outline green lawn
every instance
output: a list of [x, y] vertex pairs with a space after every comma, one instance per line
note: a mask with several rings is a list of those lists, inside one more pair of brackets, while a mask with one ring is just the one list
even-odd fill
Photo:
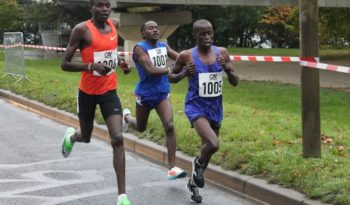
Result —
[[[212, 163], [221, 165], [224, 169], [236, 170], [244, 174], [252, 175], [263, 178], [272, 183], [277, 183], [297, 190], [306, 194], [311, 198], [342, 205], [350, 205], [350, 144], [349, 140], [350, 134], [350, 93], [328, 89], [321, 89], [321, 115], [322, 139], [328, 139], [329, 143], [322, 143], [322, 159], [304, 159], [301, 155], [301, 122], [300, 87], [296, 85], [286, 85], [269, 82], [259, 82], [241, 81], [238, 87], [232, 89], [225, 80], [224, 87], [224, 119], [220, 133], [220, 148], [213, 158]], [[17, 85], [12, 78], [0, 78], [0, 87], [33, 99], [43, 102], [48, 105], [75, 113], [75, 98], [79, 76], [79, 74], [60, 71], [58, 58], [49, 60], [26, 60], [26, 74], [33, 82], [20, 81]], [[177, 132], [178, 149], [190, 155], [197, 155], [200, 147], [200, 141], [194, 130], [190, 126], [183, 112], [183, 104], [188, 82], [184, 81], [172, 86], [171, 100], [173, 105], [175, 127]], [[118, 70], [119, 92], [123, 107], [129, 107], [134, 113], [135, 107], [133, 91], [138, 78], [135, 69], [128, 75], [123, 75]], [[149, 139], [160, 144], [164, 144], [164, 133], [160, 122], [155, 113], [152, 112], [147, 130], [140, 137]], [[2, 52], [0, 55], [0, 77], [4, 75], [3, 60]], [[258, 55], [283, 55], [275, 53], [272, 52]], [[284, 54], [296, 56], [298, 51], [290, 50], [296, 54], [286, 53]], [[100, 113], [97, 114], [98, 121], [102, 122]]]

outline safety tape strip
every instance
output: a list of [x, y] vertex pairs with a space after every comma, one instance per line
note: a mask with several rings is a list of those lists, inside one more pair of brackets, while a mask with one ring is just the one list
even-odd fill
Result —
[[[300, 62], [300, 65], [303, 66], [313, 68], [317, 68], [322, 70], [326, 70], [339, 72], [346, 73], [350, 74], [350, 67], [334, 65], [330, 64], [319, 63], [319, 58], [317, 57], [306, 57], [300, 58], [300, 57], [278, 56], [259, 56], [239, 55], [230, 55], [230, 59], [234, 61], [238, 61], [261, 62]], [[43, 46], [23, 44], [23, 47], [50, 50], [64, 51], [67, 49], [66, 48]], [[13, 48], [22, 46], [22, 44], [15, 44], [11, 45], [0, 45], [0, 48]], [[132, 55], [132, 52], [118, 52], [119, 55], [124, 56], [128, 55]]]
[[236, 61], [242, 61], [259, 62], [300, 62], [300, 58], [298, 57], [279, 56], [251, 56], [235, 55], [231, 55], [230, 58], [231, 60]]
[[350, 74], [350, 67], [336, 65], [320, 63], [307, 61], [301, 61], [300, 64], [302, 66], [324, 70], [339, 72]]
[[[59, 47], [43, 46], [34, 45], [22, 44], [24, 45], [20, 44], [14, 44], [12, 45], [0, 45], [0, 48], [9, 48], [22, 47], [20, 46], [27, 48], [43, 49], [46, 50], [60, 51], [64, 51], [67, 49], [65, 48]], [[117, 53], [121, 56], [132, 55], [132, 52], [123, 52], [121, 51]]]
[[[300, 58], [299, 57], [279, 56], [257, 56], [239, 55], [231, 55], [230, 58], [235, 61], [241, 61], [260, 62], [300, 62]], [[29, 48], [33, 48], [49, 50], [55, 50], [64, 51], [67, 49], [66, 48], [43, 46], [33, 45], [23, 44], [23, 47]], [[14, 45], [10, 45], [6, 46], [0, 45], [0, 47], [9, 48], [18, 47], [22, 45], [20, 44], [12, 44]], [[117, 52], [121, 55], [132, 55], [132, 52]]]

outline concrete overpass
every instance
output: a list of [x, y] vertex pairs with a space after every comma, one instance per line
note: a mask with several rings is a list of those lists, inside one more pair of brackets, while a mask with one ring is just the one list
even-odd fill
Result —
[[[298, 6], [298, 0], [199, 0], [201, 1], [195, 0], [111, 0], [113, 7], [118, 8], [124, 8], [146, 6], [151, 6], [158, 5], [162, 6], [173, 5], [216, 5], [239, 6], [279, 6], [283, 5]], [[350, 7], [350, 0], [319, 0], [319, 7]], [[87, 4], [89, 0], [58, 0], [62, 3], [73, 4]]]
[[[148, 20], [154, 20], [158, 22], [160, 30], [161, 39], [167, 39], [181, 24], [187, 24], [192, 22], [192, 16], [190, 12], [186, 11], [174, 11], [177, 6], [182, 5], [204, 5], [211, 6], [209, 5], [238, 6], [298, 6], [298, 0], [200, 0], [202, 1], [194, 0], [111, 0], [112, 6], [114, 12], [110, 15], [119, 19], [120, 23], [119, 35], [125, 40], [124, 46], [126, 51], [131, 51], [137, 41], [141, 40], [139, 32], [139, 28], [141, 24]], [[350, 0], [318, 0], [320, 7], [350, 7]], [[77, 5], [88, 4], [90, 0], [59, 0], [60, 3], [70, 5]]]

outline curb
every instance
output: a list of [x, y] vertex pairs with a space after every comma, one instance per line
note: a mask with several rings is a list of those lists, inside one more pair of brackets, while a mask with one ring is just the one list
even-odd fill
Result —
[[[296, 191], [278, 186], [280, 185], [269, 184], [264, 180], [245, 175], [242, 175], [237, 172], [231, 171], [227, 171], [218, 166], [215, 166], [210, 164], [205, 174], [206, 179], [219, 186], [257, 201], [272, 205], [327, 205], [319, 201], [311, 200], [304, 195]], [[0, 98], [3, 98], [5, 101], [23, 109], [35, 113], [52, 120], [69, 126], [78, 127], [79, 125], [78, 117], [71, 113], [47, 106], [42, 103], [25, 98], [6, 90], [0, 89]], [[167, 151], [165, 147], [147, 140], [137, 138], [136, 136], [130, 133], [123, 133], [124, 139], [124, 146], [126, 150], [130, 151], [142, 156], [162, 165], [167, 165]], [[192, 160], [193, 158], [177, 150], [176, 155], [176, 165], [190, 173], [192, 169]], [[101, 125], [95, 125], [93, 131], [93, 135], [103, 140], [110, 142], [108, 132], [106, 127]]]

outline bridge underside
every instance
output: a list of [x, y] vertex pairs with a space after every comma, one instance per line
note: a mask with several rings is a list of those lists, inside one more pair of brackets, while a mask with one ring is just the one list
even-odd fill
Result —
[[[116, 17], [120, 22], [119, 35], [125, 40], [124, 47], [125, 51], [132, 51], [133, 47], [137, 41], [141, 40], [139, 28], [146, 20], [154, 20], [158, 23], [162, 39], [165, 40], [169, 36], [181, 25], [191, 23], [192, 19], [191, 13], [187, 11], [174, 11], [174, 7], [182, 5], [204, 5], [208, 6], [212, 5], [219, 6], [217, 5], [228, 6], [298, 6], [299, 0], [200, 0], [202, 1], [194, 0], [111, 0], [113, 10], [112, 17]], [[350, 7], [350, 0], [318, 0], [319, 6], [322, 7]], [[70, 6], [75, 5], [88, 5], [90, 0], [58, 0], [59, 3], [65, 4]]]
[[[213, 5], [242, 6], [280, 6], [285, 5], [294, 6], [298, 6], [298, 0], [200, 0], [202, 1], [194, 0], [111, 0], [113, 7], [118, 9], [123, 8], [137, 7], [144, 6], [167, 6], [172, 5], [170, 6], [181, 5]], [[350, 7], [350, 0], [319, 0], [319, 7]], [[59, 0], [60, 3], [67, 4], [88, 4], [89, 0]]]

